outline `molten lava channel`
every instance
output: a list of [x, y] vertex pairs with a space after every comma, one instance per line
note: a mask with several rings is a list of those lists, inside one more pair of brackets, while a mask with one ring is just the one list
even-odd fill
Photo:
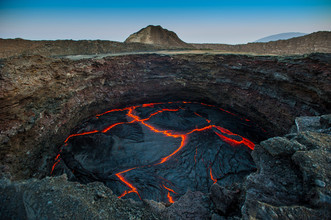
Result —
[[[138, 169], [143, 169], [147, 167], [152, 167], [156, 169], [163, 164], [171, 161], [190, 141], [190, 137], [195, 133], [199, 133], [205, 131], [211, 131], [219, 137], [221, 141], [233, 147], [244, 146], [254, 151], [254, 143], [248, 139], [225, 128], [218, 124], [214, 124], [212, 119], [206, 117], [209, 115], [191, 111], [195, 116], [203, 120], [201, 127], [197, 126], [184, 132], [175, 130], [165, 129], [150, 123], [151, 119], [162, 114], [169, 113], [177, 113], [180, 111], [185, 113], [187, 106], [185, 105], [199, 105], [210, 108], [214, 111], [216, 110], [221, 111], [240, 121], [247, 124], [250, 120], [240, 117], [235, 114], [216, 106], [202, 103], [186, 102], [168, 102], [166, 103], [151, 103], [123, 108], [121, 109], [113, 109], [100, 114], [96, 115], [96, 119], [98, 120], [107, 115], [117, 112], [125, 112], [127, 120], [110, 124], [99, 130], [86, 131], [69, 135], [65, 141], [58, 155], [56, 156], [55, 161], [52, 167], [51, 174], [53, 173], [56, 166], [60, 163], [62, 151], [67, 147], [70, 141], [81, 136], [86, 136], [100, 134], [110, 134], [114, 128], [120, 126], [134, 124], [134, 123], [139, 124], [153, 132], [166, 136], [170, 138], [179, 139], [180, 143], [177, 148], [167, 155], [160, 158], [154, 163], [145, 165], [130, 167], [114, 174], [115, 178], [128, 188], [117, 197], [121, 198], [129, 194], [134, 193], [141, 199], [143, 199], [139, 192], [139, 188], [137, 187], [125, 177], [125, 175]], [[167, 199], [169, 203], [173, 203], [174, 201], [173, 195], [178, 194], [170, 187], [165, 184], [160, 184], [160, 186], [166, 193]], [[213, 174], [212, 166], [205, 164], [209, 177], [212, 183], [216, 183], [223, 176]], [[200, 160], [205, 163], [203, 157], [198, 158], [198, 148], [197, 144], [193, 150], [194, 156], [194, 162], [195, 166]], [[137, 110], [144, 110], [153, 112], [142, 118]], [[170, 108], [165, 105], [174, 105]], [[155, 111], [152, 110], [157, 107]]]

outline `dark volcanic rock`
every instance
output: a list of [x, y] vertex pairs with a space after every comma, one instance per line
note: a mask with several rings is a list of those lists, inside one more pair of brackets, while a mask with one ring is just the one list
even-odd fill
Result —
[[7, 179], [0, 179], [0, 207], [1, 219], [160, 219], [149, 208], [141, 203], [134, 202], [129, 200], [120, 200], [112, 194], [112, 191], [101, 183], [96, 182], [86, 185], [72, 182], [68, 182], [65, 175], [53, 178], [44, 178], [43, 180], [31, 179], [27, 181], [19, 182], [11, 182]]
[[220, 186], [216, 183], [211, 186], [210, 191], [210, 196], [217, 210], [223, 215], [228, 215], [229, 211], [233, 211], [237, 208], [240, 191], [239, 189], [235, 190], [231, 190], [227, 189], [224, 187]]
[[321, 219], [328, 219], [328, 217], [327, 213], [323, 214], [324, 213], [304, 206], [273, 206], [269, 204], [258, 201], [255, 203], [248, 203], [245, 207], [246, 210], [247, 208], [247, 213], [245, 209], [245, 212], [244, 219], [257, 219], [266, 220], [277, 219], [281, 220], [286, 219], [290, 220], [303, 219], [312, 219], [316, 220]]
[[[331, 172], [330, 150], [331, 144], [331, 138], [330, 134], [307, 131], [300, 133], [286, 135], [290, 139], [277, 137], [269, 139], [261, 143], [261, 145], [256, 147], [253, 153], [253, 158], [258, 168], [257, 173], [249, 175], [245, 183], [246, 187], [246, 200], [242, 209], [243, 218], [272, 219], [329, 219], [331, 207], [331, 190], [330, 186]], [[328, 117], [328, 116], [304, 118], [307, 121], [312, 121], [310, 129], [306, 122], [305, 130], [313, 130], [326, 131], [317, 126], [315, 122]], [[296, 121], [302, 120], [298, 118]]]
[[271, 138], [265, 141], [261, 142], [261, 144], [265, 150], [273, 156], [282, 156], [282, 155], [286, 156], [294, 154], [296, 151], [301, 150], [306, 150], [306, 146], [301, 144], [295, 140], [293, 140], [291, 141], [284, 137], [274, 137], [276, 138]]
[[210, 219], [210, 214], [209, 205], [210, 201], [207, 195], [204, 194], [198, 191], [194, 192], [190, 191], [186, 191], [188, 192], [184, 195], [176, 202], [167, 209], [164, 211], [163, 216], [168, 219], [173, 219], [177, 220], [186, 219], [197, 219], [195, 220], [202, 219], [200, 220], [206, 219]]
[[295, 126], [296, 124], [295, 132], [313, 131], [327, 133], [331, 134], [330, 126], [331, 128], [331, 115], [324, 115], [320, 117], [316, 116], [317, 117], [309, 117], [305, 116], [299, 117], [295, 119]]
[[[292, 156], [292, 160], [298, 165], [302, 173], [304, 184], [305, 189], [309, 198], [309, 204], [315, 207], [327, 207], [331, 208], [331, 185], [330, 187], [331, 179], [331, 153], [330, 149], [331, 143], [331, 135], [311, 132], [306, 132], [306, 137], [304, 143], [307, 143], [307, 135], [309, 138], [309, 142], [314, 144], [309, 151], [298, 151]], [[299, 136], [299, 141], [302, 140]]]
[[[103, 191], [90, 191], [86, 194], [78, 189], [83, 188], [87, 190], [88, 186], [60, 181], [53, 194], [50, 187], [57, 178], [18, 182], [13, 180], [35, 177], [42, 178], [49, 174], [59, 147], [73, 130], [78, 123], [108, 109], [147, 102], [177, 100], [203, 101], [230, 110], [239, 116], [244, 117], [266, 130], [268, 137], [287, 133], [297, 116], [313, 116], [329, 113], [331, 108], [330, 97], [330, 55], [316, 54], [292, 57], [282, 57], [223, 55], [158, 55], [152, 54], [111, 57], [73, 61], [66, 59], [47, 58], [40, 56], [21, 56], [0, 61], [0, 166], [1, 175], [6, 176], [14, 182], [3, 181], [1, 187], [1, 212], [8, 216], [13, 215], [13, 209], [26, 210], [15, 214], [20, 219], [28, 215], [42, 217], [56, 210], [63, 209], [62, 202], [57, 202], [57, 207], [51, 207], [53, 200], [43, 200], [48, 192], [54, 199], [59, 194], [73, 203], [67, 207], [79, 206], [87, 216], [95, 217], [103, 208], [90, 208], [93, 200], [102, 201], [107, 198], [114, 198], [115, 205], [119, 200]], [[313, 128], [309, 128], [309, 123], [305, 123], [305, 132], [298, 132], [298, 127], [285, 137], [269, 140], [257, 146], [252, 156], [259, 170], [247, 178], [243, 192], [247, 191], [242, 212], [243, 218], [269, 219], [273, 217], [280, 219], [288, 218], [293, 219], [311, 218], [330, 219], [330, 116], [322, 116], [319, 120], [321, 127], [315, 125], [316, 119], [306, 120], [314, 122]], [[126, 207], [126, 201], [122, 201], [118, 207]], [[140, 216], [141, 208], [133, 212]], [[88, 195], [85, 200], [77, 195]], [[47, 192], [38, 194], [44, 188]], [[105, 207], [112, 206], [106, 202]], [[74, 213], [68, 210], [69, 216]], [[50, 208], [45, 210], [42, 206]]]
[[[223, 185], [230, 185], [234, 183], [241, 183], [248, 174], [256, 170], [250, 154], [254, 148], [254, 144], [265, 138], [261, 129], [254, 127], [254, 124], [232, 114], [223, 111], [215, 106], [209, 106], [199, 103], [192, 103], [176, 102], [170, 103], [144, 104], [140, 106], [133, 106], [122, 109], [115, 109], [83, 122], [66, 141], [60, 148], [59, 153], [52, 169], [52, 175], [58, 175], [64, 172], [69, 176], [69, 180], [78, 181], [85, 183], [96, 181], [102, 182], [114, 191], [118, 196], [122, 195], [126, 198], [138, 199], [152, 199], [156, 201], [173, 202], [186, 193], [188, 189], [208, 193], [210, 186], [216, 181]], [[134, 188], [136, 193], [126, 193]], [[125, 181], [130, 182], [129, 186]]]

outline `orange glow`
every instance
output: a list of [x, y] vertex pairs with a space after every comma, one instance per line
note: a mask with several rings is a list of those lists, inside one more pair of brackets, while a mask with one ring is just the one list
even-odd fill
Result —
[[174, 201], [170, 194], [169, 190], [167, 194], [167, 195], [169, 202], [170, 203], [174, 203]]
[[232, 146], [236, 146], [242, 144], [246, 145], [248, 147], [252, 150], [254, 150], [255, 144], [249, 140], [237, 134], [235, 134], [228, 130], [218, 126], [215, 126], [217, 129], [226, 134], [240, 137], [243, 140], [239, 141], [232, 139], [224, 135], [220, 134], [217, 132], [215, 132], [221, 139]]
[[61, 156], [59, 155], [61, 154], [58, 154], [55, 159], [56, 162], [59, 158]]
[[151, 117], [156, 115], [165, 111], [169, 111], [174, 112], [179, 111], [179, 109], [164, 109], [160, 110], [151, 114], [148, 118], [143, 119], [140, 121], [148, 121]]
[[219, 108], [220, 110], [225, 112], [234, 116], [238, 116], [237, 115], [231, 112], [221, 108]]
[[134, 167], [120, 172], [118, 173], [116, 174], [122, 174], [137, 168], [138, 167]]
[[52, 167], [51, 174], [52, 174], [54, 170], [56, 165], [62, 160], [60, 159], [58, 160], [54, 163]]
[[198, 128], [194, 129], [191, 131], [185, 134], [188, 135], [192, 133], [198, 131], [203, 131], [209, 129], [210, 129], [214, 126], [213, 125], [209, 125], [207, 126], [202, 128]]
[[116, 123], [108, 127], [103, 130], [102, 129], [102, 133], [105, 133], [114, 127], [118, 125], [128, 123], [126, 122], [118, 122], [120, 123]]
[[103, 130], [102, 129], [102, 133], [106, 133], [107, 132], [114, 127], [118, 125], [125, 124], [129, 124], [134, 122], [137, 120], [133, 120], [129, 122], [122, 122], [116, 123], [108, 127]]
[[210, 107], [215, 107], [217, 106], [213, 105], [203, 103], [199, 103], [199, 104]]
[[168, 190], [167, 196], [169, 203], [174, 203], [174, 201], [170, 194], [170, 192], [172, 192], [176, 194], [177, 194], [175, 191], [163, 185], [163, 187], [167, 190]]
[[165, 162], [171, 158], [169, 157], [171, 157], [175, 154], [181, 149], [184, 147], [186, 138], [186, 135], [182, 135], [181, 137], [182, 139], [181, 144], [174, 152], [167, 156], [161, 159], [161, 162], [156, 165], [161, 164]]
[[88, 135], [86, 134], [91, 134], [99, 132], [98, 130], [94, 130], [93, 131], [85, 132], [76, 134], [72, 134], [65, 140], [65, 144], [71, 137], [79, 136]]
[[[121, 198], [127, 194], [131, 193], [135, 193], [139, 196], [140, 200], [141, 198], [139, 194], [137, 189], [130, 183], [126, 180], [125, 179], [121, 174], [122, 173], [124, 172], [122, 172], [120, 173], [115, 174], [121, 181], [131, 189], [130, 191], [126, 191], [120, 196], [117, 198]], [[126, 172], [127, 172], [133, 169], [135, 168], [133, 168], [125, 171]]]
[[217, 179], [214, 178], [212, 174], [212, 169], [210, 166], [210, 177], [214, 184], [217, 183]]
[[150, 103], [146, 104], [144, 104], [142, 105], [143, 109], [145, 107], [154, 107], [154, 105], [158, 105], [163, 104], [165, 103]]
[[124, 191], [119, 197], [118, 195], [118, 198], [122, 198], [123, 197], [127, 194], [128, 194], [128, 191]]
[[169, 191], [173, 192], [173, 193], [177, 194], [175, 191], [163, 185], [163, 187]]
[[[219, 108], [216, 106], [202, 103], [182, 101], [180, 102], [151, 103], [150, 103], [137, 106], [133, 106], [120, 109], [113, 109], [100, 114], [96, 115], [97, 119], [100, 116], [113, 112], [122, 111], [127, 111], [126, 116], [133, 119], [129, 122], [120, 122], [110, 125], [101, 131], [102, 133], [106, 133], [117, 125], [126, 124], [137, 122], [148, 128], [152, 131], [156, 133], [160, 133], [173, 138], [181, 138], [181, 142], [179, 147], [170, 154], [160, 159], [159, 163], [152, 165], [145, 165], [148, 166], [153, 166], [161, 164], [167, 162], [185, 146], [189, 138], [189, 135], [195, 132], [198, 132], [214, 128], [216, 128], [219, 132], [214, 131], [222, 140], [232, 146], [236, 146], [241, 144], [245, 145], [254, 151], [254, 143], [245, 138], [226, 129], [222, 127], [215, 125], [210, 124], [210, 125], [200, 128], [196, 128], [186, 133], [180, 133], [175, 131], [167, 130], [160, 130], [147, 122], [152, 117], [163, 112], [176, 112], [184, 108], [180, 107], [176, 109], [162, 109], [150, 114], [148, 117], [143, 119], [136, 115], [135, 114], [134, 110], [139, 107], [145, 108], [146, 107], [153, 107], [156, 105], [176, 103], [188, 104], [191, 103], [199, 104], [210, 107], [213, 107], [232, 115], [238, 117], [237, 115], [226, 110]], [[118, 179], [130, 189], [124, 191], [118, 198], [121, 198], [128, 194], [132, 193], [136, 193], [139, 197], [141, 199], [138, 189], [129, 182], [124, 178], [123, 174], [139, 167], [134, 167], [129, 169], [119, 172], [115, 174]], [[80, 136], [101, 132], [97, 130], [75, 134], [70, 134], [64, 142], [66, 146], [68, 141], [71, 137]], [[163, 185], [164, 188], [168, 191], [167, 195], [169, 203], [175, 203], [170, 193], [176, 193], [175, 191]], [[61, 150], [60, 153], [56, 156], [54, 166], [53, 164], [51, 174], [53, 173], [55, 167], [61, 160], [60, 156]], [[212, 172], [211, 166], [209, 172], [211, 180], [215, 183], [218, 181], [214, 178]], [[198, 113], [194, 112], [195, 115], [204, 119], [209, 123], [212, 121], [203, 117]], [[197, 156], [198, 150], [196, 145], [196, 148], [194, 158], [195, 163], [197, 163]], [[240, 141], [231, 138], [231, 136], [241, 137]], [[239, 118], [243, 120], [250, 121], [247, 119]]]
[[134, 115], [133, 112], [134, 108], [131, 108], [127, 114], [130, 117], [136, 120], [141, 123], [147, 127], [152, 131], [158, 133], [162, 133], [167, 136], [175, 138], [182, 138], [181, 144], [174, 152], [167, 156], [161, 159], [161, 162], [160, 162], [155, 165], [161, 164], [165, 162], [171, 157], [184, 147], [186, 138], [186, 135], [184, 135], [172, 134], [171, 131], [167, 130], [159, 130], [154, 127], [153, 126], [146, 123], [145, 121], [149, 120], [151, 116], [155, 115], [164, 111], [177, 111], [180, 109], [167, 109], [161, 110], [151, 114], [147, 119], [140, 119], [139, 116]]
[[127, 108], [117, 109], [113, 109], [100, 114], [97, 114], [96, 117], [98, 117], [112, 112], [121, 111], [125, 111], [130, 109], [131, 108], [133, 107], [125, 107]]
[[203, 117], [199, 114], [195, 112], [194, 113], [194, 114], [202, 118], [203, 118], [209, 123], [212, 121], [208, 119], [204, 117]]

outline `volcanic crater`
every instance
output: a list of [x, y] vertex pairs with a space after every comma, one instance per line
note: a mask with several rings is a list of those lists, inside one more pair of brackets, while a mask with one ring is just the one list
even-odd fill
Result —
[[[255, 216], [261, 201], [273, 205], [302, 205], [305, 210], [314, 199], [300, 200], [304, 197], [309, 197], [311, 188], [299, 170], [300, 160], [292, 161], [292, 151], [281, 158], [276, 154], [265, 153], [269, 148], [259, 146], [260, 142], [268, 138], [296, 131], [292, 126], [295, 118], [301, 115], [310, 116], [326, 114], [330, 111], [330, 54], [316, 54], [280, 57], [271, 56], [186, 54], [135, 54], [120, 56], [97, 57], [76, 60], [38, 56], [27, 56], [13, 57], [1, 61], [1, 121], [1, 173], [10, 180], [45, 181], [51, 188], [56, 180], [67, 186], [73, 183], [75, 189], [83, 186], [54, 177], [65, 173], [70, 180], [85, 183], [88, 189], [96, 187], [90, 182], [102, 182], [121, 198], [131, 198], [138, 201], [145, 199], [174, 204], [169, 207], [175, 207], [189, 191], [206, 193], [217, 184], [227, 189], [239, 185], [232, 193], [240, 193], [240, 199], [230, 209], [240, 216], [242, 207], [242, 215]], [[217, 214], [228, 215], [227, 209], [218, 208]], [[10, 201], [3, 209], [13, 210]], [[6, 182], [3, 189], [13, 186]], [[275, 167], [269, 174], [269, 165]], [[98, 192], [98, 198], [107, 198]], [[109, 211], [114, 217], [118, 212]], [[268, 194], [276, 192], [272, 199]], [[117, 204], [119, 200], [112, 200], [112, 204]], [[133, 206], [121, 203], [121, 207]], [[34, 194], [24, 199], [34, 198]], [[298, 138], [293, 134], [287, 137]], [[17, 197], [9, 196], [7, 200]]]

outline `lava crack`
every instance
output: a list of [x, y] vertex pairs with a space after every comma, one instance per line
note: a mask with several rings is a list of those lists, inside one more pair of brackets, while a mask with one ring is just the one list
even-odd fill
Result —
[[[127, 124], [138, 123], [147, 128], [152, 132], [159, 133], [172, 138], [181, 139], [180, 144], [172, 153], [159, 159], [159, 162], [154, 164], [135, 167], [130, 168], [114, 174], [125, 186], [130, 189], [124, 191], [118, 198], [121, 198], [130, 193], [135, 193], [141, 199], [138, 189], [131, 183], [125, 179], [124, 174], [138, 168], [142, 168], [148, 166], [158, 166], [168, 161], [182, 149], [183, 149], [189, 140], [189, 136], [195, 132], [199, 132], [213, 129], [213, 131], [221, 140], [232, 146], [246, 145], [249, 149], [254, 150], [254, 144], [253, 142], [218, 125], [214, 124], [212, 120], [202, 116], [196, 112], [192, 112], [197, 116], [203, 119], [207, 125], [199, 128], [198, 127], [187, 132], [180, 132], [172, 130], [160, 129], [148, 122], [152, 117], [165, 112], [172, 112], [185, 111], [185, 104], [190, 104], [194, 102], [170, 102], [166, 103], [150, 103], [137, 106], [133, 106], [120, 109], [113, 109], [96, 115], [97, 120], [102, 116], [115, 112], [126, 112], [126, 117], [131, 120], [114, 123], [101, 130], [95, 130], [78, 133], [69, 135], [64, 142], [65, 143], [56, 157], [52, 167], [51, 174], [53, 173], [54, 169], [61, 160], [62, 148], [67, 146], [67, 142], [71, 139], [78, 136], [90, 135], [98, 133], [105, 133], [109, 132], [116, 126]], [[177, 108], [163, 108], [152, 113], [145, 118], [140, 118], [136, 113], [137, 108], [153, 108], [156, 106], [165, 104], [180, 104], [181, 106]], [[194, 103], [218, 109], [230, 115], [238, 118], [241, 120], [248, 122], [248, 119], [240, 117], [235, 114], [221, 108], [215, 107], [217, 106], [201, 103]], [[162, 185], [167, 191], [167, 198], [170, 203], [174, 203], [174, 200], [170, 193], [175, 194], [177, 193], [170, 188]], [[214, 184], [217, 182], [217, 178], [213, 174], [212, 168], [210, 166], [209, 171], [210, 178]], [[198, 149], [196, 145], [194, 158], [195, 163], [198, 163], [196, 158]]]

